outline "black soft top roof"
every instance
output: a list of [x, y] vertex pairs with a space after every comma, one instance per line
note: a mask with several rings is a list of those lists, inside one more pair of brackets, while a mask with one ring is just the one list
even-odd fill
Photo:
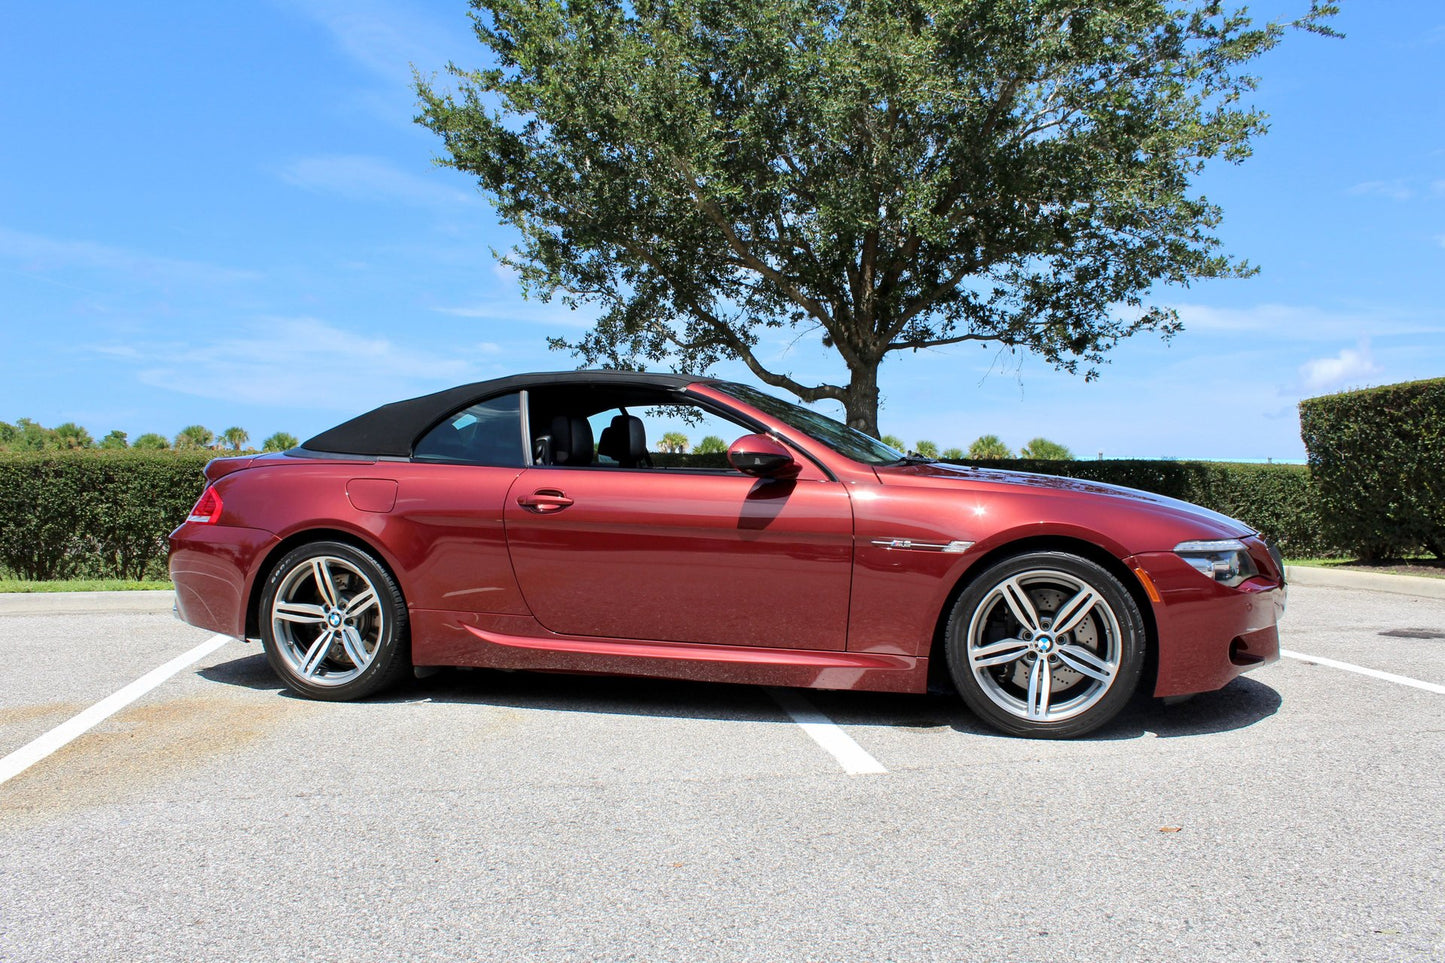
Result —
[[691, 384], [709, 379], [688, 375], [610, 371], [566, 371], [522, 374], [459, 386], [415, 398], [384, 405], [316, 435], [300, 446], [307, 451], [357, 455], [409, 457], [418, 438], [445, 417], [484, 399], [518, 390], [548, 386], [631, 386], [681, 389]]

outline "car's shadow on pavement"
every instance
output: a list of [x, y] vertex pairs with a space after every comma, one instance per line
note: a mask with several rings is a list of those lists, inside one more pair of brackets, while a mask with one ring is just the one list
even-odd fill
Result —
[[[366, 701], [375, 704], [427, 702], [620, 715], [729, 721], [788, 722], [789, 718], [764, 687], [688, 681], [478, 669], [446, 669]], [[1136, 696], [1115, 721], [1083, 738], [1086, 742], [1136, 739], [1151, 734], [1164, 739], [1241, 730], [1277, 713], [1283, 701], [1278, 692], [1266, 684], [1241, 676], [1219, 691], [1201, 694], [1172, 706], [1143, 694]], [[945, 728], [972, 735], [1006, 738], [979, 721], [954, 693], [901, 694], [794, 689], [837, 724], [929, 731]], [[198, 674], [212, 682], [270, 692], [282, 698], [300, 698], [284, 688], [260, 653], [205, 667]]]

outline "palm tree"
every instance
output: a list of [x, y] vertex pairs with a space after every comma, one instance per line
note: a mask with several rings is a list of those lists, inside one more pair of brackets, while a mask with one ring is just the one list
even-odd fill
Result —
[[73, 422], [67, 422], [56, 427], [53, 431], [53, 437], [57, 446], [63, 449], [78, 449], [94, 447], [94, 440], [86, 429]]
[[927, 440], [920, 440], [915, 443], [915, 450], [920, 455], [931, 458], [937, 458], [939, 454], [938, 446], [934, 442]]
[[285, 451], [298, 446], [299, 442], [295, 436], [285, 432], [276, 432], [263, 441], [263, 451], [268, 452]]
[[662, 435], [657, 445], [657, 451], [668, 453], [686, 453], [689, 447], [689, 440], [682, 432], [671, 431]]
[[138, 450], [167, 450], [171, 446], [165, 437], [156, 433], [144, 433], [136, 439], [131, 448]]
[[1073, 460], [1074, 456], [1069, 448], [1041, 437], [1037, 437], [1029, 441], [1020, 451], [1020, 457], [1026, 459], [1049, 460]]
[[223, 430], [221, 437], [225, 444], [229, 445], [234, 451], [240, 451], [245, 444], [249, 441], [249, 434], [242, 427], [234, 426]]
[[129, 447], [127, 433], [120, 430], [112, 430], [99, 442], [99, 447], [103, 449], [108, 449], [121, 450]]
[[971, 445], [967, 456], [973, 460], [995, 460], [1010, 459], [1014, 457], [1013, 453], [1002, 441], [997, 435], [990, 434], [979, 437]]
[[963, 449], [956, 447], [951, 447], [946, 449], [942, 453], [942, 458], [946, 460], [962, 460], [966, 457]]
[[721, 437], [714, 435], [708, 435], [703, 438], [693, 450], [697, 454], [724, 453], [728, 450], [728, 445]]
[[176, 436], [174, 440], [174, 449], [179, 450], [191, 450], [205, 448], [211, 445], [214, 439], [213, 433], [201, 425], [191, 425], [182, 429]]
[[906, 450], [906, 446], [898, 436], [890, 434], [884, 434], [879, 440], [884, 444], [896, 450], [901, 452]]

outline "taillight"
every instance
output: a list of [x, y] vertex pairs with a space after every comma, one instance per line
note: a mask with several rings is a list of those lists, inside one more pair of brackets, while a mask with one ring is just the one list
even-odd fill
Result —
[[223, 506], [221, 499], [213, 487], [207, 487], [192, 510], [186, 521], [195, 523], [206, 524], [215, 523], [219, 521]]

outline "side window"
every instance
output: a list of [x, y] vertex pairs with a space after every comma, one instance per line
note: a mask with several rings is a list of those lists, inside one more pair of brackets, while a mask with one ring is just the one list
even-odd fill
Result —
[[[596, 464], [603, 466], [641, 467], [678, 471], [732, 471], [726, 460], [727, 446], [750, 429], [696, 406], [672, 402], [664, 405], [636, 405], [626, 411], [613, 409], [595, 414], [588, 419], [598, 440]], [[629, 449], [630, 432], [641, 440], [642, 452]]]
[[522, 467], [525, 463], [525, 451], [522, 437], [519, 394], [513, 393], [478, 403], [452, 415], [426, 433], [414, 448], [413, 457], [417, 461], [505, 467]]

